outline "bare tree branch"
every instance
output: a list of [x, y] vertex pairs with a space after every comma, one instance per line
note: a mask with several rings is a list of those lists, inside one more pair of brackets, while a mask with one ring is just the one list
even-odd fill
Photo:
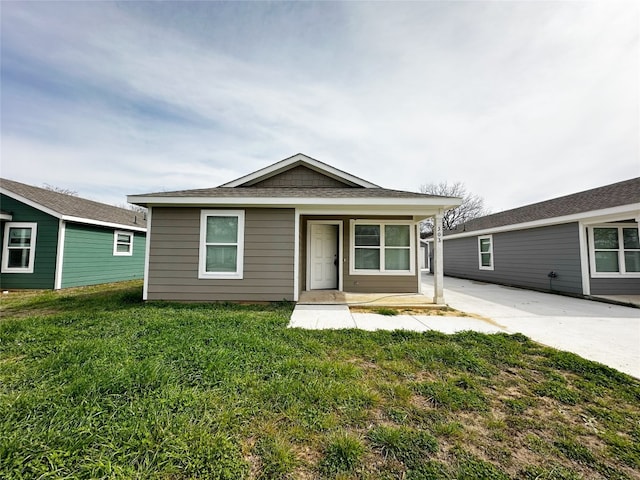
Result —
[[78, 192], [73, 190], [61, 187], [54, 186], [46, 183], [44, 183], [43, 186], [44, 189], [55, 192], [73, 196], [78, 196]]
[[147, 208], [141, 206], [128, 203], [118, 203], [120, 204], [115, 204], [116, 207], [124, 209], [133, 211], [139, 213], [145, 214], [146, 216], [147, 210], [148, 212]]
[[[446, 211], [443, 217], [443, 226], [444, 230], [450, 230], [454, 229], [459, 225], [468, 221], [489, 214], [489, 210], [485, 207], [483, 198], [467, 191], [464, 183], [458, 181], [452, 184], [446, 182], [426, 184], [420, 187], [421, 193], [443, 196], [462, 198], [462, 204], [455, 208]], [[423, 238], [431, 234], [433, 230], [433, 220], [427, 220], [421, 224], [421, 235]]]

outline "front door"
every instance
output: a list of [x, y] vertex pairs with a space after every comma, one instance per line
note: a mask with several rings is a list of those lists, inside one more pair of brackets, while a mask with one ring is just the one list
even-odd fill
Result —
[[309, 279], [310, 281], [309, 290], [320, 289], [338, 289], [338, 225], [333, 224], [309, 223], [309, 230], [310, 239], [309, 246], [309, 256], [310, 260], [309, 264], [310, 272]]

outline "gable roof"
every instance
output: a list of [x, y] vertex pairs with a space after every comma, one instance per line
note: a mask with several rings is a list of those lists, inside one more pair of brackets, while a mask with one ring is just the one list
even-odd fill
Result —
[[0, 182], [0, 192], [23, 203], [63, 220], [96, 225], [140, 231], [146, 231], [146, 222], [144, 214], [94, 201], [33, 186], [2, 178]]
[[600, 212], [604, 214], [606, 210], [614, 209], [617, 207], [630, 206], [630, 211], [637, 210], [636, 215], [640, 215], [640, 177], [552, 199], [501, 212], [471, 220], [459, 226], [455, 229], [445, 232], [445, 236], [469, 232], [476, 232], [535, 222], [544, 223], [562, 223], [566, 221], [577, 221], [576, 217], [585, 216], [590, 212]]
[[331, 166], [301, 153], [292, 156], [261, 169], [234, 180], [221, 185], [219, 187], [246, 187], [254, 185], [269, 178], [301, 165], [341, 182], [346, 186], [366, 188], [379, 188], [379, 186]]
[[[184, 190], [133, 195], [128, 196], [128, 202], [135, 204], [149, 206], [192, 206], [300, 208], [307, 212], [312, 211], [333, 212], [338, 211], [391, 213], [425, 218], [435, 215], [438, 211], [460, 205], [462, 199], [395, 190], [385, 189], [302, 154], [297, 154], [258, 171], [214, 188]], [[279, 175], [299, 169], [301, 165], [338, 182], [329, 182], [321, 186], [308, 186], [303, 182], [294, 186], [281, 186], [282, 182], [264, 181]]]

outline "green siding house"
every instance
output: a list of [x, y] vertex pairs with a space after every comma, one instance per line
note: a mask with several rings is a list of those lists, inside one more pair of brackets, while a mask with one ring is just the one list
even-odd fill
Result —
[[146, 243], [146, 222], [144, 214], [5, 179], [0, 179], [0, 242], [1, 246], [0, 269], [0, 289], [57, 289], [143, 278]]

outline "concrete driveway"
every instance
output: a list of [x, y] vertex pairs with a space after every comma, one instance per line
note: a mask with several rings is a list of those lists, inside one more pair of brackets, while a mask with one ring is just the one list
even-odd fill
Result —
[[[460, 279], [445, 277], [444, 284], [445, 302], [455, 309], [489, 318], [509, 333], [521, 333], [540, 343], [559, 349], [575, 353], [585, 358], [599, 362], [634, 376], [640, 379], [640, 309], [563, 296]], [[432, 276], [424, 274], [423, 287], [425, 292], [432, 291]]]

